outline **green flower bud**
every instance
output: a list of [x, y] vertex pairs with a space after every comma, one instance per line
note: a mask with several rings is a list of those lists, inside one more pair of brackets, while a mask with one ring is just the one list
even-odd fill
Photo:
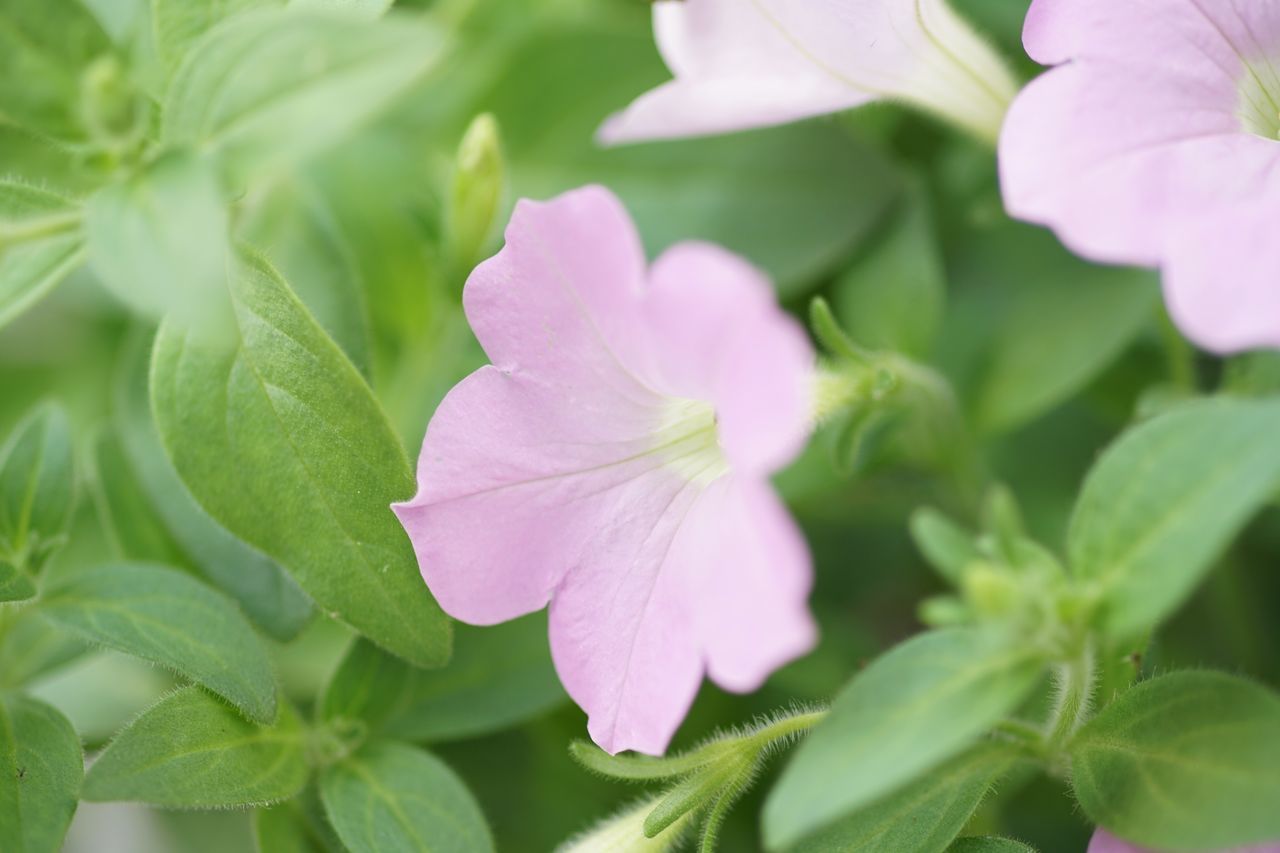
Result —
[[474, 119], [465, 134], [458, 150], [447, 218], [450, 256], [459, 272], [466, 272], [478, 261], [498, 217], [505, 179], [505, 167], [501, 150], [498, 124], [492, 114], [484, 113]]

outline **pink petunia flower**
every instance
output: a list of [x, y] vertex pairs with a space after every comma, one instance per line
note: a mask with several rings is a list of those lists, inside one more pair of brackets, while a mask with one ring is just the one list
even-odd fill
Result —
[[1024, 44], [1034, 60], [1057, 67], [1030, 84], [1011, 107], [1001, 139], [1000, 158], [1005, 202], [1013, 216], [1050, 226], [1076, 252], [1097, 261], [1160, 267], [1170, 313], [1185, 333], [1202, 346], [1220, 353], [1280, 344], [1280, 243], [1273, 234], [1280, 200], [1280, 3], [1262, 0], [1035, 0], [1025, 21]]
[[655, 36], [661, 55], [676, 78], [646, 94], [604, 125], [599, 136], [608, 143], [719, 133], [778, 124], [855, 107], [878, 99], [902, 100], [936, 114], [981, 137], [993, 139], [1018, 85], [996, 53], [942, 0], [658, 0], [653, 9]]
[[[1111, 835], [1103, 829], [1099, 828], [1095, 832], [1088, 847], [1087, 853], [1159, 853], [1147, 848], [1137, 846], [1121, 840]], [[1280, 843], [1274, 843], [1219, 851], [1219, 853], [1280, 853]]]
[[649, 269], [633, 224], [617, 199], [605, 189], [587, 186], [545, 203], [519, 202], [508, 227], [505, 249], [475, 270], [465, 286], [464, 305], [471, 326], [492, 362], [453, 388], [429, 423], [418, 465], [419, 493], [394, 508], [413, 542], [424, 579], [446, 612], [467, 623], [492, 625], [550, 605], [550, 641], [555, 664], [569, 695], [588, 713], [590, 735], [603, 749], [662, 753], [686, 712], [705, 673], [729, 691], [753, 691], [773, 669], [812, 648], [816, 631], [806, 606], [812, 573], [806, 544], [767, 479], [802, 448], [809, 429], [815, 355], [802, 328], [779, 309], [767, 279], [742, 260], [710, 244], [688, 243], [671, 248]]

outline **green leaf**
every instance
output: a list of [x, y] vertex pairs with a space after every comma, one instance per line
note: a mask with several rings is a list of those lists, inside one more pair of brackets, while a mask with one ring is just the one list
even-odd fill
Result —
[[[79, 209], [73, 201], [44, 189], [39, 189], [11, 179], [0, 179], [0, 327], [13, 320], [69, 275], [82, 262], [84, 238], [79, 228]], [[0, 9], [0, 27], [3, 26], [3, 9]]]
[[[624, 200], [651, 257], [680, 240], [704, 239], [737, 251], [771, 274], [783, 295], [792, 296], [808, 291], [816, 278], [830, 271], [870, 233], [902, 188], [892, 162], [831, 124], [813, 122], [718, 137], [602, 148], [593, 139], [602, 119], [671, 75], [659, 62], [648, 27], [553, 27], [528, 38], [506, 60], [490, 89], [477, 99], [474, 112], [491, 111], [500, 122], [515, 197], [547, 198], [571, 187], [593, 182], [606, 185]], [[590, 86], [564, 84], [582, 79], [583, 68], [612, 68], [609, 75], [595, 75]]]
[[[1149, 271], [1095, 266], [1078, 260], [1040, 229], [1002, 219], [993, 227], [962, 234], [951, 270], [954, 298], [947, 320], [952, 334], [968, 334], [967, 346], [977, 351], [974, 390], [965, 397], [972, 401], [977, 425], [986, 431], [1005, 431], [1020, 426], [1065, 401], [1105, 370], [1129, 345], [1153, 317], [1160, 296], [1156, 276]], [[958, 354], [941, 351], [939, 358], [952, 371], [964, 360]]]
[[0, 556], [20, 569], [38, 571], [51, 552], [62, 543], [76, 498], [75, 470], [70, 428], [63, 410], [55, 405], [43, 405], [34, 410], [17, 425], [0, 453]]
[[20, 687], [49, 672], [57, 669], [85, 652], [86, 644], [56, 628], [41, 617], [38, 608], [28, 607], [6, 613], [0, 623], [0, 687]]
[[83, 767], [83, 756], [79, 739], [70, 723], [54, 709], [43, 703], [18, 694], [0, 692], [0, 836], [5, 850], [11, 853], [55, 853], [62, 849], [63, 838], [77, 807]]
[[888, 223], [879, 238], [863, 252], [856, 262], [836, 283], [832, 296], [842, 325], [860, 345], [874, 349], [896, 351], [915, 357], [923, 357], [929, 353], [941, 322], [946, 299], [945, 277], [927, 196], [922, 185], [913, 184], [905, 205]]
[[165, 100], [163, 138], [168, 144], [193, 146], [220, 157], [239, 182], [250, 175], [289, 166], [338, 141], [381, 112], [439, 59], [444, 42], [436, 31], [420, 23], [398, 20], [363, 22], [345, 16], [283, 11], [264, 11], [231, 18], [212, 30], [190, 53], [175, 76]]
[[410, 746], [389, 741], [372, 743], [344, 761], [325, 770], [320, 779], [321, 797], [328, 815], [341, 840], [352, 853], [467, 853], [494, 850], [494, 844], [480, 807], [457, 775], [436, 757]]
[[109, 48], [108, 38], [95, 20], [78, 0], [44, 0], [34, 3], [27, 0], [0, 0], [0, 125], [13, 123], [39, 134], [65, 140], [78, 139], [84, 135], [78, 115], [81, 75], [91, 62]]
[[394, 0], [289, 0], [289, 8], [296, 10], [320, 11], [344, 15], [363, 20], [374, 20], [383, 16], [392, 6]]
[[1080, 804], [1091, 819], [1117, 835], [1141, 845], [1171, 851], [1216, 850], [1280, 839], [1280, 700], [1280, 696], [1258, 684], [1225, 674], [1205, 671], [1176, 673], [1148, 681], [1126, 692], [1080, 730], [1070, 745], [1074, 787]]
[[783, 847], [851, 811], [865, 806], [964, 749], [1021, 702], [1038, 681], [1044, 665], [1033, 648], [1000, 632], [958, 628], [921, 634], [894, 649], [863, 670], [837, 697], [828, 716], [803, 742], [768, 799], [764, 812], [765, 837], [769, 847]]
[[443, 741], [472, 737], [511, 727], [562, 704], [566, 697], [553, 668], [548, 649], [545, 617], [537, 615], [486, 628], [457, 625], [454, 656], [444, 669], [423, 671], [389, 655], [366, 641], [355, 641], [327, 687], [320, 707], [322, 719], [362, 720], [372, 729], [400, 739], [418, 742]]
[[159, 432], [178, 473], [203, 507], [233, 533], [280, 562], [321, 607], [389, 651], [421, 666], [439, 666], [449, 658], [451, 626], [422, 581], [411, 546], [389, 505], [414, 493], [414, 477], [405, 453], [368, 386], [330, 338], [326, 336], [273, 269], [257, 257], [244, 256], [233, 267], [229, 285], [240, 335], [238, 348], [202, 345], [168, 322], [161, 327], [153, 352], [152, 395]]
[[363, 291], [364, 283], [357, 265], [354, 247], [341, 225], [333, 204], [313, 181], [304, 176], [277, 185], [256, 207], [248, 211], [240, 226], [244, 238], [253, 246], [270, 246], [270, 259], [319, 323], [365, 376], [370, 371], [370, 332]]
[[249, 618], [276, 640], [287, 641], [296, 636], [314, 613], [309, 600], [276, 562], [246, 545], [214, 521], [197, 505], [179, 478], [165, 452], [152, 416], [148, 388], [148, 375], [151, 334], [133, 334], [125, 347], [115, 385], [115, 421], [130, 463], [153, 506], [184, 553], [184, 560], [199, 570], [215, 586], [236, 600]]
[[153, 317], [176, 315], [187, 323], [208, 327], [227, 318], [223, 288], [230, 249], [229, 214], [216, 175], [208, 163], [189, 151], [171, 151], [149, 165], [145, 171], [125, 181], [104, 187], [88, 199], [84, 216], [89, 265], [108, 289], [134, 310]]
[[966, 824], [995, 784], [1013, 765], [1014, 757], [1006, 746], [985, 743], [959, 756], [893, 793], [839, 820], [827, 828], [786, 849], [791, 853], [820, 853], [843, 850], [865, 853], [942, 853]]
[[253, 9], [280, 6], [284, 0], [150, 0], [152, 24], [155, 51], [167, 74], [174, 71], [199, 37], [214, 26], [227, 18]]
[[276, 715], [276, 687], [269, 659], [251, 627], [232, 602], [182, 572], [145, 564], [117, 563], [78, 573], [47, 589], [41, 600], [40, 613], [54, 624], [90, 642], [152, 661], [204, 685], [261, 722], [270, 722]]
[[929, 563], [943, 579], [954, 586], [960, 586], [965, 570], [982, 556], [976, 545], [974, 534], [961, 527], [940, 512], [928, 507], [915, 510], [910, 519], [910, 533], [917, 547]]
[[1036, 853], [1035, 848], [1021, 842], [1005, 838], [992, 836], [972, 836], [958, 839], [947, 849], [947, 853]]
[[1077, 576], [1094, 584], [1102, 602], [1101, 616], [1105, 629], [1118, 639], [1130, 638], [1159, 623], [1179, 606], [1246, 521], [1273, 495], [1280, 480], [1280, 402], [1216, 399], [1194, 402], [1131, 430], [1104, 453], [1087, 477], [1075, 509], [1068, 536], [1070, 563]]
[[303, 789], [309, 772], [305, 752], [305, 733], [294, 710], [282, 701], [279, 719], [269, 728], [248, 721], [229, 706], [194, 685], [175, 692], [144, 713], [117, 736], [88, 771], [81, 796], [88, 801], [133, 800], [171, 808], [217, 808], [261, 805], [288, 799]]
[[0, 558], [0, 602], [20, 601], [32, 598], [36, 595], [36, 587], [32, 579], [26, 572], [6, 559]]
[[130, 560], [139, 560], [174, 565], [182, 562], [181, 552], [154, 511], [148, 498], [137, 481], [125, 456], [118, 437], [113, 431], [103, 431], [94, 443], [92, 455], [93, 478], [92, 487], [104, 527], [112, 539], [119, 557]]

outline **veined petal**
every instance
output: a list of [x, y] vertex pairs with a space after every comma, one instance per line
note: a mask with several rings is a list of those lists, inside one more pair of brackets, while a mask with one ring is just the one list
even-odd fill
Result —
[[1204, 347], [1223, 353], [1250, 347], [1280, 345], [1280, 299], [1275, 296], [1280, 257], [1264, 236], [1280, 197], [1280, 5], [1264, 0], [1133, 0], [1121, 4], [1098, 0], [1034, 0], [1023, 35], [1029, 54], [1042, 61], [1063, 63], [1029, 85], [1011, 107], [1000, 142], [1001, 181], [1007, 208], [1013, 216], [1050, 226], [1069, 247], [1092, 260], [1161, 267], [1170, 312], [1187, 335]]
[[770, 474], [789, 462], [802, 447], [810, 429], [814, 352], [800, 324], [778, 310], [772, 288], [764, 275], [733, 254], [710, 244], [691, 242], [672, 247], [653, 264], [644, 311], [653, 339], [662, 343], [652, 351], [648, 374], [652, 385], [675, 397], [710, 400], [716, 411], [720, 443], [737, 471]]
[[766, 485], [729, 475], [702, 487], [694, 481], [660, 487], [651, 479], [644, 494], [662, 501], [662, 513], [622, 571], [607, 572], [590, 563], [576, 566], [556, 593], [551, 608], [551, 642], [556, 667], [570, 695], [589, 715], [589, 730], [595, 742], [610, 753], [628, 749], [661, 755], [693, 700], [704, 670], [726, 690], [755, 690], [772, 670], [811, 649], [817, 632], [805, 606], [812, 578], [807, 546]]
[[654, 4], [655, 34], [662, 54], [677, 79], [639, 98], [631, 107], [608, 121], [601, 133], [606, 142], [683, 136], [764, 126], [849, 108], [880, 98], [903, 99], [983, 136], [993, 138], [1017, 85], [1000, 59], [943, 0], [682, 0]]

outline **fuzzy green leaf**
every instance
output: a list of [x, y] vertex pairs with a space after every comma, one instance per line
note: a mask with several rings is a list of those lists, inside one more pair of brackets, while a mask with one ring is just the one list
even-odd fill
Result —
[[230, 219], [216, 175], [208, 163], [190, 151], [172, 151], [150, 164], [144, 172], [98, 191], [87, 201], [85, 215], [88, 260], [91, 268], [111, 292], [135, 311], [157, 318], [173, 314], [204, 329], [227, 318], [223, 286], [230, 247]]
[[862, 853], [942, 853], [964, 827], [998, 779], [1012, 767], [1014, 758], [1009, 749], [1000, 745], [984, 744], [964, 753], [913, 782], [835, 822], [827, 828], [805, 838], [796, 846], [785, 848], [791, 853], [822, 853], [839, 850], [858, 851]]
[[90, 642], [148, 660], [201, 683], [261, 722], [271, 722], [276, 714], [276, 686], [268, 657], [249, 624], [230, 600], [181, 572], [148, 564], [117, 563], [78, 573], [45, 590], [39, 612], [54, 624]]
[[917, 547], [928, 562], [942, 578], [954, 586], [960, 586], [965, 569], [982, 556], [977, 547], [974, 534], [966, 530], [941, 513], [926, 506], [914, 512], [910, 520], [910, 533]]
[[1101, 599], [1104, 628], [1117, 639], [1128, 639], [1157, 624], [1179, 606], [1246, 521], [1272, 497], [1280, 481], [1280, 401], [1212, 399], [1191, 403], [1128, 432], [1103, 455], [1087, 477], [1077, 504], [1067, 540], [1073, 573], [1095, 584]]
[[58, 711], [42, 702], [17, 694], [0, 692], [0, 844], [7, 853], [55, 853], [62, 849], [63, 838], [76, 810], [83, 767], [83, 756], [79, 739], [71, 725]]
[[454, 656], [445, 668], [429, 671], [419, 669], [389, 655], [366, 641], [355, 641], [327, 687], [320, 707], [323, 719], [362, 719], [370, 728], [400, 739], [418, 742], [443, 741], [480, 735], [513, 726], [562, 704], [567, 699], [554, 671], [547, 646], [545, 618], [534, 616], [491, 627], [457, 626]]
[[1145, 846], [1170, 851], [1216, 850], [1274, 840], [1280, 837], [1280, 696], [1259, 684], [1225, 674], [1204, 671], [1176, 673], [1147, 681], [1124, 693], [1079, 732], [1070, 745], [1074, 786], [1081, 806], [1091, 819], [1119, 836]]
[[491, 834], [478, 804], [457, 775], [439, 759], [417, 748], [390, 741], [375, 742], [323, 772], [320, 781], [321, 797], [331, 822], [350, 853], [479, 853], [495, 849]]
[[73, 271], [82, 261], [84, 239], [79, 227], [75, 203], [54, 193], [12, 180], [0, 179], [0, 328], [12, 320], [41, 298]]
[[150, 501], [184, 555], [184, 560], [199, 570], [209, 582], [236, 600], [249, 619], [274, 638], [284, 641], [294, 638], [314, 613], [309, 600], [276, 562], [239, 540], [211, 518], [195, 503], [166, 454], [152, 416], [148, 385], [148, 374], [151, 334], [134, 334], [124, 350], [115, 384], [115, 420], [128, 461]]
[[0, 557], [11, 562], [19, 569], [37, 571], [48, 556], [61, 542], [70, 518], [76, 497], [74, 460], [70, 429], [65, 414], [58, 406], [44, 405], [32, 412], [15, 428], [4, 448], [0, 449]]
[[171, 808], [217, 808], [261, 805], [291, 798], [304, 787], [308, 774], [304, 733], [297, 715], [287, 703], [281, 703], [278, 721], [268, 728], [250, 722], [226, 704], [194, 685], [171, 694], [124, 729], [91, 767], [84, 781], [83, 798], [92, 801], [134, 800]]
[[866, 806], [964, 749], [1023, 700], [1042, 674], [1043, 661], [1023, 643], [1000, 632], [959, 628], [922, 634], [888, 652], [859, 674], [837, 697], [828, 716], [803, 742], [767, 801], [764, 812], [765, 839], [770, 847], [781, 848], [854, 810]]
[[21, 601], [35, 597], [37, 591], [34, 581], [26, 572], [6, 559], [0, 558], [0, 602]]
[[155, 51], [167, 73], [172, 73], [200, 36], [225, 19], [253, 9], [283, 6], [284, 0], [151, 0], [151, 26]]
[[422, 666], [439, 666], [449, 658], [451, 626], [423, 583], [408, 539], [389, 507], [414, 493], [414, 476], [403, 449], [366, 383], [330, 338], [319, 327], [276, 272], [261, 259], [247, 255], [234, 265], [229, 282], [240, 340], [236, 348], [202, 344], [173, 324], [164, 323], [155, 341], [151, 387], [157, 426], [177, 472], [203, 507], [232, 532], [281, 563], [320, 606], [390, 652]]
[[286, 11], [261, 11], [232, 18], [213, 29], [190, 53], [174, 77], [165, 101], [163, 137], [169, 144], [194, 146], [219, 156], [237, 178], [290, 165], [341, 139], [384, 109], [437, 61], [444, 43], [437, 32], [423, 24], [397, 20], [362, 22], [348, 16]]

